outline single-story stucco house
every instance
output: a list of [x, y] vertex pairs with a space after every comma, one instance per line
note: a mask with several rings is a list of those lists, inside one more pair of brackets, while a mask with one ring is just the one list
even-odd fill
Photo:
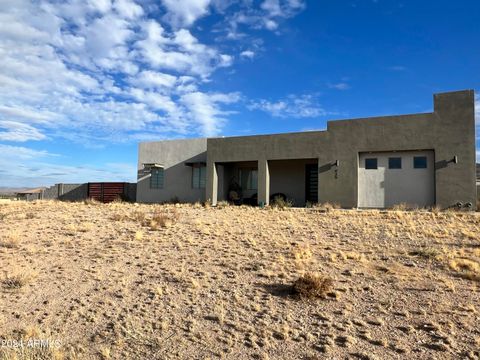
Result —
[[296, 206], [304, 206], [309, 202], [332, 202], [346, 208], [385, 208], [402, 203], [422, 207], [439, 206], [444, 208], [457, 205], [472, 209], [476, 203], [476, 159], [474, 104], [474, 91], [468, 90], [434, 95], [434, 112], [427, 113], [348, 120], [329, 121], [326, 130], [266, 135], [217, 138], [205, 138], [139, 143], [137, 202], [167, 202], [174, 199], [183, 202], [209, 201], [214, 205], [223, 200], [268, 205], [274, 195], [286, 196]]

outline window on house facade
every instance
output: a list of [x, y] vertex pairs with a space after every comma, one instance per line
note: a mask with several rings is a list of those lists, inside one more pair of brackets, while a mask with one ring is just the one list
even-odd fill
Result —
[[417, 156], [419, 157], [414, 157], [414, 168], [417, 169], [423, 169], [427, 168], [427, 157], [423, 156]]
[[366, 159], [365, 160], [365, 169], [377, 169], [378, 167], [378, 163], [377, 158], [368, 158]]
[[258, 173], [257, 169], [249, 169], [245, 168], [239, 170], [239, 177], [241, 182], [241, 186], [243, 190], [257, 190], [258, 186]]
[[162, 168], [152, 168], [151, 171], [150, 184], [150, 188], [153, 189], [162, 189], [164, 186], [164, 169]]
[[389, 159], [389, 169], [401, 169], [402, 167], [402, 158], [400, 157], [392, 157], [390, 158]]
[[204, 166], [196, 166], [192, 167], [192, 187], [195, 189], [204, 189], [206, 184], [206, 167]]

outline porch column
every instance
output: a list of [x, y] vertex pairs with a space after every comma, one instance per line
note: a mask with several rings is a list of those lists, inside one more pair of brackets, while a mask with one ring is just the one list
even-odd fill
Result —
[[264, 159], [258, 160], [258, 204], [262, 203], [265, 205], [269, 205], [270, 179], [269, 168], [268, 164], [268, 160]]
[[218, 179], [217, 166], [215, 162], [208, 162], [207, 167], [207, 176], [206, 197], [206, 201], [210, 201], [211, 205], [213, 206], [217, 205], [218, 189]]

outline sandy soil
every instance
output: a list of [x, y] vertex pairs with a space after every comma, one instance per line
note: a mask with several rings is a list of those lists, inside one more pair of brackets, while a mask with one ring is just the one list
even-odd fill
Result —
[[[215, 358], [238, 359], [340, 359], [349, 358], [372, 359], [407, 358], [411, 359], [480, 358], [480, 214], [447, 212], [361, 211], [306, 209], [275, 210], [228, 206], [219, 208], [185, 205], [92, 204], [47, 202], [34, 203], [16, 202], [0, 205], [0, 339], [0, 358], [47, 358], [98, 359], [198, 359]], [[306, 272], [313, 272], [333, 278], [334, 290], [325, 298], [306, 300], [292, 294], [292, 283]], [[52, 338], [58, 341], [48, 348], [32, 347], [12, 348], [11, 341]]]

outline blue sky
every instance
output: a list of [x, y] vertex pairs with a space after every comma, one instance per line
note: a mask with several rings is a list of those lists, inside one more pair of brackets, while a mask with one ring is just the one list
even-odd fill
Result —
[[327, 120], [432, 111], [432, 94], [439, 92], [466, 89], [480, 90], [479, 1], [438, 1], [348, 0], [343, 1], [301, 0], [132, 0], [50, 1], [3, 0], [0, 4], [0, 186], [37, 186], [65, 182], [108, 181], [135, 181], [138, 141], [207, 136], [227, 136], [325, 129]]

